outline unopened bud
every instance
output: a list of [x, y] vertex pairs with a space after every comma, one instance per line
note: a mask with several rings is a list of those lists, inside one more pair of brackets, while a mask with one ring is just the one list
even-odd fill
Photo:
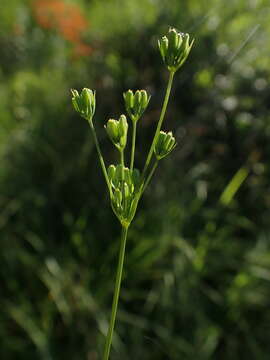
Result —
[[115, 181], [118, 183], [122, 182], [123, 181], [124, 181], [125, 168], [122, 164], [118, 164], [116, 167], [115, 176]]
[[145, 90], [138, 90], [134, 93], [130, 90], [126, 91], [128, 92], [123, 93], [123, 95], [125, 103], [126, 110], [132, 121], [137, 121], [142, 115], [148, 105], [149, 101], [150, 101], [150, 97]]
[[175, 28], [170, 28], [167, 36], [162, 37], [158, 42], [160, 53], [163, 60], [169, 71], [174, 72], [180, 68], [187, 58], [192, 47], [194, 39], [190, 42], [189, 34], [180, 33]]
[[124, 181], [129, 185], [131, 185], [132, 181], [130, 174], [130, 172], [129, 168], [125, 167], [124, 170]]
[[128, 124], [125, 115], [121, 115], [119, 119], [120, 120], [110, 119], [109, 119], [106, 126], [105, 127], [106, 130], [108, 135], [115, 146], [121, 151], [125, 148], [127, 140]]
[[121, 206], [122, 198], [122, 194], [120, 190], [120, 189], [117, 188], [114, 193], [113, 197], [113, 201], [116, 203], [117, 207], [120, 207]]
[[130, 193], [128, 184], [125, 182], [123, 186], [123, 195], [125, 196], [122, 196], [126, 199], [129, 197]]
[[77, 90], [71, 90], [72, 96], [72, 102], [75, 110], [84, 118], [89, 121], [91, 121], [93, 117], [95, 110], [96, 101], [95, 98], [95, 91], [93, 91], [87, 88], [85, 88], [81, 91], [80, 95]]
[[177, 145], [174, 137], [173, 136], [172, 132], [169, 132], [167, 133], [163, 131], [160, 131], [159, 135], [155, 144], [154, 151], [157, 158], [159, 160], [168, 155], [176, 146]]
[[139, 171], [135, 169], [131, 170], [121, 164], [115, 165], [110, 165], [107, 170], [110, 181], [112, 185], [111, 199], [112, 203], [112, 207], [115, 213], [121, 222], [130, 223], [134, 216], [136, 208], [138, 202], [138, 198], [135, 190], [136, 182], [139, 184], [140, 182], [140, 176]]

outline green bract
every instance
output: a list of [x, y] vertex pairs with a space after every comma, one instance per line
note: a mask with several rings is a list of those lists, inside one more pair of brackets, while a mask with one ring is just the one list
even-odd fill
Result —
[[126, 110], [132, 121], [137, 121], [142, 115], [149, 103], [151, 96], [149, 96], [145, 90], [138, 90], [134, 93], [131, 89], [122, 94], [123, 95], [125, 103]]
[[121, 151], [125, 148], [127, 140], [128, 125], [127, 120], [125, 115], [121, 115], [119, 119], [120, 120], [110, 119], [109, 119], [106, 126], [105, 127], [106, 130], [108, 135], [115, 146]]
[[73, 89], [71, 90], [72, 96], [72, 102], [75, 109], [81, 116], [87, 120], [92, 120], [93, 116], [95, 112], [96, 99], [95, 98], [95, 91], [93, 91], [87, 88], [83, 88], [80, 95], [77, 90]]
[[170, 28], [167, 36], [163, 36], [158, 42], [159, 49], [163, 60], [169, 71], [176, 72], [186, 60], [193, 45], [194, 39], [190, 42], [189, 34], [185, 33], [180, 33], [175, 28]]
[[169, 132], [167, 133], [163, 131], [160, 131], [157, 140], [155, 144], [154, 151], [157, 158], [159, 160], [165, 157], [166, 156], [175, 148], [177, 144], [174, 137], [173, 136], [172, 132]]

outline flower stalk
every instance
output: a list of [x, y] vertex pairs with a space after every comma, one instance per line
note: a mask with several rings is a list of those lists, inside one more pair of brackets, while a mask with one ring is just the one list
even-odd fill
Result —
[[137, 124], [137, 122], [133, 122], [132, 135], [132, 143], [131, 154], [130, 165], [130, 169], [133, 170], [134, 164], [135, 153], [136, 141]]
[[92, 119], [89, 120], [89, 125], [91, 130], [95, 145], [95, 146], [97, 150], [98, 156], [102, 170], [107, 186], [110, 194], [111, 196], [111, 187], [108, 176], [106, 168], [102, 154], [99, 143], [94, 126], [93, 125]]
[[122, 226], [122, 228], [120, 246], [118, 264], [115, 285], [113, 300], [111, 314], [109, 327], [105, 343], [104, 353], [102, 359], [104, 360], [108, 360], [109, 358], [110, 350], [112, 342], [115, 323], [118, 305], [121, 285], [122, 276], [124, 260], [125, 256], [125, 250], [128, 231], [128, 227]]
[[168, 103], [172, 87], [172, 85], [174, 77], [174, 72], [170, 71], [167, 87], [163, 104], [159, 120], [157, 126], [155, 134], [149, 151], [145, 164], [143, 171], [142, 177], [146, 176], [145, 175], [153, 155], [154, 147], [158, 137], [165, 115], [167, 108]]

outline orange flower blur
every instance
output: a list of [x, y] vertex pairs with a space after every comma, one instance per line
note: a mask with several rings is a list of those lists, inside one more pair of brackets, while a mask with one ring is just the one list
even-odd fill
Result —
[[78, 6], [66, 3], [62, 0], [36, 0], [33, 4], [33, 8], [34, 16], [37, 22], [42, 28], [47, 29], [53, 29], [57, 31], [63, 38], [75, 45], [76, 55], [84, 56], [90, 54], [93, 49], [81, 40], [83, 32], [88, 28], [88, 24], [87, 20], [83, 15], [80, 10]]

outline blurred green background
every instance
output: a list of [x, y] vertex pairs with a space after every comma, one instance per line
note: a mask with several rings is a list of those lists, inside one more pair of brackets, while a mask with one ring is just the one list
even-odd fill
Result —
[[0, 2], [0, 201], [1, 267], [0, 358], [6, 360], [62, 360], [99, 360], [101, 355], [110, 312], [120, 233], [119, 226], [110, 209], [104, 183], [87, 123], [73, 111], [70, 99], [70, 88], [88, 87], [97, 90], [97, 107], [95, 123], [107, 164], [116, 162], [117, 158], [102, 126], [109, 117], [117, 117], [124, 111], [122, 92], [128, 89], [146, 89], [153, 95], [148, 110], [139, 126], [136, 166], [141, 168], [157, 121], [168, 75], [157, 52], [157, 39], [168, 31], [169, 24], [197, 38], [188, 60], [176, 76], [164, 128], [175, 132], [179, 145], [169, 158], [162, 161], [154, 179], [140, 206], [138, 214], [130, 230], [112, 360], [209, 360], [269, 359], [270, 347], [270, 193], [270, 112], [269, 65], [270, 5], [268, 0], [233, 0], [229, 1], [199, 0], [77, 0], [11, 0]]

